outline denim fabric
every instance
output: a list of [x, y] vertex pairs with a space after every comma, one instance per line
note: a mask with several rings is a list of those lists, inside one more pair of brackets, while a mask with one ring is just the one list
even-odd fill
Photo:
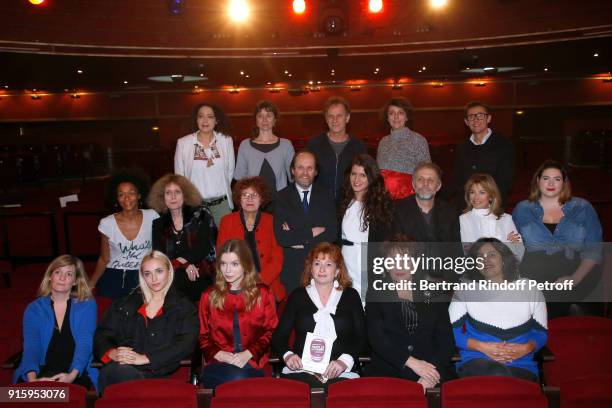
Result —
[[596, 212], [590, 203], [584, 199], [573, 197], [563, 207], [563, 217], [552, 234], [542, 222], [544, 210], [538, 201], [532, 202], [525, 200], [520, 202], [515, 208], [512, 215], [515, 223], [522, 237], [528, 252], [544, 251], [549, 256], [563, 250], [567, 259], [574, 259], [576, 251], [580, 253], [581, 258], [585, 258], [600, 262], [602, 257], [601, 251], [602, 227]]

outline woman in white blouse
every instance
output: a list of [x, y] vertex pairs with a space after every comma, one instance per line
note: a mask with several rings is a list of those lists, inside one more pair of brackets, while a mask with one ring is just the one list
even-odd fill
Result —
[[362, 295], [362, 283], [365, 279], [361, 272], [370, 269], [362, 267], [362, 244], [370, 242], [384, 242], [391, 233], [393, 214], [392, 200], [384, 185], [384, 181], [376, 161], [370, 156], [366, 154], [360, 154], [354, 158], [345, 176], [345, 180], [340, 199], [339, 210], [341, 226], [341, 234], [342, 254], [345, 260], [349, 275], [353, 283], [353, 287]]
[[174, 169], [175, 173], [186, 177], [196, 186], [204, 199], [204, 203], [210, 210], [217, 226], [222, 217], [230, 212], [233, 207], [231, 185], [234, 173], [235, 163], [233, 140], [227, 133], [229, 129], [229, 122], [226, 115], [217, 106], [207, 103], [201, 103], [194, 108], [192, 119], [195, 132], [178, 139], [174, 160]]
[[467, 206], [460, 218], [460, 229], [461, 239], [467, 251], [471, 245], [465, 245], [474, 242], [481, 238], [495, 238], [502, 242], [508, 243], [513, 252], [520, 262], [524, 253], [524, 248], [521, 237], [514, 223], [511, 215], [504, 213], [501, 204], [501, 194], [494, 180], [490, 175], [482, 173], [474, 173], [465, 184], [465, 200]]

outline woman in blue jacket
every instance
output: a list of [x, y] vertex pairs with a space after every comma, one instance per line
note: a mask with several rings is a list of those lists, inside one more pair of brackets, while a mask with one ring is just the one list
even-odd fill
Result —
[[[573, 197], [567, 171], [561, 163], [548, 159], [541, 165], [532, 178], [530, 195], [527, 200], [519, 202], [513, 212], [513, 219], [525, 243], [526, 253], [521, 266], [521, 275], [539, 282], [561, 282], [569, 281], [573, 283], [571, 291], [553, 290], [544, 292], [549, 308], [549, 318], [558, 317], [569, 313], [569, 307], [572, 303], [579, 302], [590, 295], [592, 301], [599, 292], [595, 290], [601, 277], [602, 245], [602, 227], [596, 212], [591, 204], [585, 199]], [[581, 306], [591, 309], [596, 309], [598, 304], [592, 302]]]
[[78, 384], [89, 388], [97, 384], [97, 370], [91, 367], [94, 334], [96, 327], [97, 308], [88, 285], [82, 261], [70, 255], [62, 255], [52, 261], [48, 267], [39, 288], [39, 297], [26, 308], [23, 321], [23, 355], [20, 365], [14, 373], [13, 382], [54, 381]]

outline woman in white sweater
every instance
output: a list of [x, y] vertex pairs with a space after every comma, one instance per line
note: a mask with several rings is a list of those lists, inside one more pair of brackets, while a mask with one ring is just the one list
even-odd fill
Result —
[[501, 204], [501, 194], [494, 180], [490, 175], [482, 173], [474, 173], [465, 184], [465, 199], [467, 207], [460, 217], [460, 229], [461, 239], [467, 251], [471, 245], [465, 245], [474, 242], [481, 238], [494, 238], [507, 243], [518, 260], [522, 260], [524, 249], [521, 238], [510, 214], [504, 213]]
[[174, 160], [174, 169], [175, 173], [186, 177], [197, 187], [204, 200], [204, 204], [209, 208], [217, 226], [222, 217], [230, 212], [233, 207], [231, 185], [234, 174], [235, 160], [233, 141], [227, 134], [229, 127], [229, 122], [226, 116], [217, 106], [207, 103], [202, 103], [195, 106], [192, 116], [192, 122], [194, 126], [194, 132], [181, 138], [177, 142]]

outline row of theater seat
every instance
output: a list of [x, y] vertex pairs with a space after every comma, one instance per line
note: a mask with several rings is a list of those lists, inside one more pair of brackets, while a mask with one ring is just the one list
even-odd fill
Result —
[[[155, 407], [178, 408], [233, 408], [256, 407], [335, 408], [454, 408], [543, 408], [560, 406], [564, 408], [596, 408], [612, 406], [612, 395], [608, 389], [612, 381], [612, 374], [584, 377], [573, 382], [563, 383], [559, 390], [543, 390], [535, 383], [509, 377], [472, 377], [450, 381], [424, 395], [419, 383], [393, 378], [362, 378], [331, 384], [325, 394], [322, 389], [310, 390], [307, 384], [291, 380], [272, 378], [258, 378], [237, 381], [221, 385], [214, 391], [171, 380], [155, 379], [130, 381], [108, 387], [101, 398], [77, 385], [61, 385], [69, 388], [69, 402], [44, 403], [45, 408], [69, 407], [74, 408], [148, 408]], [[60, 387], [56, 382], [19, 384], [23, 388]], [[5, 408], [22, 408], [41, 403], [26, 403], [22, 402], [7, 402]]]

